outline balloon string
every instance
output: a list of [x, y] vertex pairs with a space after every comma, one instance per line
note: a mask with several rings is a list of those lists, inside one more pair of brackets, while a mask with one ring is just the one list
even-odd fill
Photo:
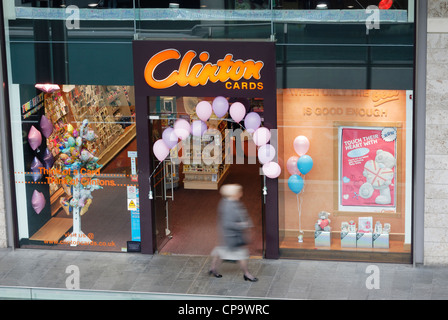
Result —
[[157, 170], [159, 166], [164, 162], [163, 161], [159, 162], [159, 163], [153, 171], [149, 177], [149, 181], [151, 181], [151, 178]]
[[299, 230], [302, 234], [302, 225], [301, 221], [302, 207], [303, 199], [301, 196], [299, 199], [299, 194], [296, 195], [297, 201], [297, 203], [299, 215]]
[[[298, 210], [299, 214], [299, 232], [301, 233], [303, 232], [302, 227], [301, 214], [302, 216], [302, 209], [303, 197], [300, 197], [299, 199], [299, 194], [301, 194], [305, 192], [305, 182], [304, 182], [302, 190], [296, 195], [297, 201]], [[303, 176], [303, 180], [305, 178], [304, 174]]]
[[238, 124], [243, 130], [247, 130], [241, 123], [237, 122], [232, 119], [231, 119], [225, 118], [227, 119], [222, 119], [228, 122], [230, 122]]

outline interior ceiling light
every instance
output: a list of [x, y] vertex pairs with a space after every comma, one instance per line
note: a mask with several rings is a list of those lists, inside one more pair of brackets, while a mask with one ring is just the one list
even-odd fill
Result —
[[319, 3], [318, 5], [317, 3], [316, 9], [328, 9], [328, 8], [327, 4], [323, 3]]
[[380, 10], [381, 9], [386, 10], [390, 9], [393, 4], [393, 0], [381, 0], [378, 6]]
[[36, 88], [47, 93], [55, 92], [56, 91], [60, 90], [60, 89], [59, 85], [51, 84], [36, 84], [35, 87]]
[[94, 8], [98, 6], [98, 3], [91, 3], [87, 5], [89, 6], [87, 7]]

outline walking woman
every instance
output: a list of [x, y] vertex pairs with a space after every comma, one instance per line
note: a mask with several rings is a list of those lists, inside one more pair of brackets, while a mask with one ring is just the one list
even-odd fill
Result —
[[245, 281], [259, 281], [248, 270], [248, 265], [249, 251], [247, 247], [248, 242], [248, 231], [253, 225], [244, 206], [240, 200], [243, 194], [242, 186], [237, 184], [227, 184], [220, 188], [221, 199], [218, 206], [218, 228], [220, 232], [221, 244], [212, 250], [212, 262], [209, 274], [219, 278], [223, 276], [217, 272], [218, 265], [224, 260], [231, 260], [238, 261], [244, 274], [243, 277]]

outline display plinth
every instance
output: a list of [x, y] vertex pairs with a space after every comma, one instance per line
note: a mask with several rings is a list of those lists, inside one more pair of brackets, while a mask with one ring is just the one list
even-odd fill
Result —
[[383, 234], [385, 233], [379, 234], [380, 233], [377, 233], [373, 234], [373, 248], [385, 249], [389, 249], [389, 234]]
[[357, 248], [372, 248], [373, 244], [373, 234], [371, 233], [357, 233]]
[[355, 232], [341, 232], [341, 247], [346, 248], [356, 248], [357, 246], [357, 237]]
[[330, 247], [331, 243], [331, 232], [327, 231], [315, 231], [314, 235], [315, 241], [315, 246], [318, 247]]

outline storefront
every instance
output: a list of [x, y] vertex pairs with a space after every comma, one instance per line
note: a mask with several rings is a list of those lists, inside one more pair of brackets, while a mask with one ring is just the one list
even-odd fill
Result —
[[[238, 183], [244, 186], [244, 201], [254, 223], [251, 255], [270, 259], [283, 258], [412, 263], [414, 109], [413, 94], [413, 22], [405, 21], [384, 26], [385, 41], [380, 30], [370, 30], [378, 44], [347, 44], [368, 29], [363, 25], [331, 25], [274, 23], [271, 30], [278, 31], [275, 41], [263, 37], [229, 41], [228, 30], [217, 29], [222, 38], [161, 40], [153, 39], [85, 42], [80, 33], [66, 39], [66, 49], [57, 48], [58, 41], [27, 40], [13, 27], [28, 21], [9, 21], [11, 43], [9, 49], [11, 148], [13, 160], [15, 247], [75, 250], [208, 255], [217, 242], [216, 225], [216, 207], [219, 200], [219, 187], [228, 183]], [[405, 43], [398, 43], [391, 54], [385, 54], [385, 43], [401, 32], [408, 36]], [[329, 30], [341, 37], [347, 33], [346, 43], [315, 44], [317, 40], [327, 39]], [[30, 44], [34, 52], [33, 75], [21, 73], [31, 62], [22, 60]], [[70, 66], [60, 69], [63, 53]], [[39, 59], [47, 60], [50, 71], [38, 63]], [[60, 58], [48, 61], [45, 52]]]

